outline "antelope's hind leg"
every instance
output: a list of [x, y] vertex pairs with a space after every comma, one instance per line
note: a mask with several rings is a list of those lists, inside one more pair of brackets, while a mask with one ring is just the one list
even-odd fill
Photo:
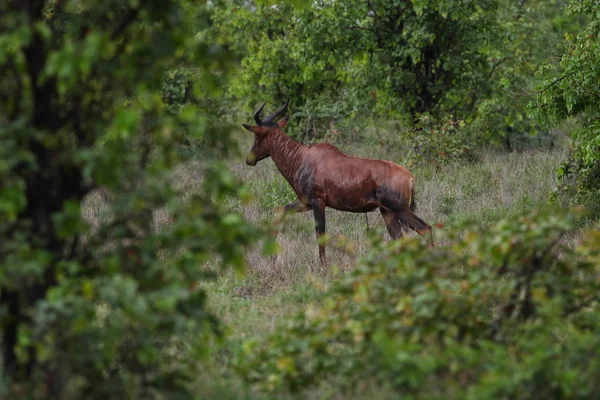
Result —
[[379, 209], [386, 225], [389, 234], [392, 240], [399, 238], [403, 236], [402, 231], [402, 227], [399, 221], [397, 216], [393, 213], [382, 208]]
[[407, 209], [406, 211], [398, 212], [397, 211], [396, 215], [402, 223], [406, 224], [411, 229], [418, 233], [427, 242], [430, 249], [434, 247], [433, 236], [431, 226], [424, 221], [420, 218], [411, 210]]

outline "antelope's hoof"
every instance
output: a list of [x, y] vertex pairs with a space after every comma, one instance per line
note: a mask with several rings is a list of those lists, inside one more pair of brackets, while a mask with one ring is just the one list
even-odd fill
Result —
[[283, 206], [277, 206], [274, 210], [275, 219], [278, 223], [282, 219], [285, 213], [285, 207]]

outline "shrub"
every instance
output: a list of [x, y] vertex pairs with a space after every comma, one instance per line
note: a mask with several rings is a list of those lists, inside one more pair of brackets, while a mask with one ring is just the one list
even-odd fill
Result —
[[576, 226], [577, 216], [573, 213], [557, 215], [546, 211], [519, 215], [499, 222], [490, 228], [467, 227], [466, 231], [447, 232], [449, 244], [428, 252], [418, 240], [408, 239], [384, 243], [375, 238], [372, 251], [360, 261], [356, 270], [333, 284], [318, 301], [280, 327], [275, 334], [263, 341], [247, 343], [245, 355], [239, 357], [237, 368], [247, 381], [258, 383], [263, 389], [299, 391], [326, 380], [341, 382], [341, 390], [351, 390], [358, 382], [374, 382], [387, 386], [403, 398], [587, 398], [600, 389], [598, 356], [600, 324], [599, 310], [600, 234], [592, 230], [575, 250], [562, 245], [561, 238]]
[[461, 160], [466, 161], [471, 161], [475, 160], [475, 156], [468, 144], [469, 139], [464, 131], [462, 122], [453, 120], [449, 118], [438, 121], [428, 114], [424, 114], [419, 116], [414, 129], [403, 134], [403, 138], [412, 148], [412, 158], [418, 162], [426, 162], [431, 163], [437, 166], [453, 161]]
[[[206, 13], [205, 6], [181, 1], [46, 1], [0, 3], [0, 230], [0, 258], [1, 398], [69, 399], [82, 398], [190, 398], [189, 384], [198, 367], [198, 357], [208, 350], [207, 339], [220, 333], [218, 320], [207, 310], [205, 293], [198, 283], [211, 277], [201, 266], [218, 257], [222, 264], [242, 269], [246, 248], [263, 234], [223, 204], [226, 197], [243, 198], [244, 191], [221, 162], [232, 142], [226, 129], [205, 124], [210, 115], [205, 109], [178, 108], [168, 111], [160, 99], [160, 79], [181, 53], [207, 55], [196, 59], [196, 66], [204, 71], [221, 72], [228, 55], [191, 38], [200, 25], [191, 26], [189, 13]], [[184, 185], [173, 183], [175, 172], [189, 161], [178, 146], [188, 135], [211, 145], [203, 147], [202, 190], [181, 201]], [[112, 193], [112, 199], [93, 232], [82, 214], [83, 200], [99, 185]], [[156, 210], [163, 210], [170, 222], [164, 226], [155, 225]]]
[[597, 2], [592, 0], [573, 0], [569, 6], [569, 10], [573, 14], [589, 17], [589, 24], [575, 35], [567, 34], [561, 59], [562, 75], [555, 80], [542, 82], [539, 86], [537, 101], [535, 109], [547, 125], [555, 125], [570, 118], [579, 118], [581, 124], [572, 136], [573, 142], [568, 160], [563, 163], [558, 170], [559, 185], [554, 197], [555, 201], [562, 197], [571, 203], [582, 203], [594, 206], [596, 215], [600, 213], [600, 206], [597, 199], [600, 194], [600, 87], [598, 83], [600, 72], [598, 68], [600, 61], [600, 16]]

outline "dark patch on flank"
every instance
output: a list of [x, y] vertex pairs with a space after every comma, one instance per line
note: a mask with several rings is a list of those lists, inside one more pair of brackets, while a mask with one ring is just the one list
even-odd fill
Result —
[[303, 162], [300, 166], [296, 175], [297, 179], [296, 183], [302, 194], [306, 195], [309, 198], [313, 198], [314, 192], [314, 181], [313, 166], [307, 162]]
[[394, 188], [388, 185], [381, 185], [377, 187], [375, 194], [376, 197], [382, 205], [388, 209], [393, 212], [400, 212], [407, 208], [408, 204], [405, 204], [407, 199], [404, 199], [401, 193], [400, 193]]

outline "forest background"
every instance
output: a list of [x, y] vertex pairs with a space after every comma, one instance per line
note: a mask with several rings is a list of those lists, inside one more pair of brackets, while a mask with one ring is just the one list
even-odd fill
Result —
[[[13, 0], [0, 3], [0, 318], [2, 329], [1, 398], [69, 399], [86, 398], [496, 398], [593, 398], [600, 388], [599, 337], [600, 235], [597, 228], [600, 186], [600, 3], [596, 0], [485, 0], [245, 1], [139, 0], [123, 1]], [[238, 124], [250, 121], [251, 112], [266, 99], [271, 110], [290, 98], [288, 134], [306, 144], [326, 141], [353, 155], [387, 159], [405, 165], [416, 175], [420, 214], [435, 227], [436, 249], [427, 251], [417, 236], [389, 242], [381, 218], [328, 211], [330, 266], [317, 265], [313, 221], [307, 214], [290, 216], [281, 226], [273, 226], [273, 209], [294, 200], [292, 191], [269, 160], [252, 169], [242, 164], [252, 139]]]

